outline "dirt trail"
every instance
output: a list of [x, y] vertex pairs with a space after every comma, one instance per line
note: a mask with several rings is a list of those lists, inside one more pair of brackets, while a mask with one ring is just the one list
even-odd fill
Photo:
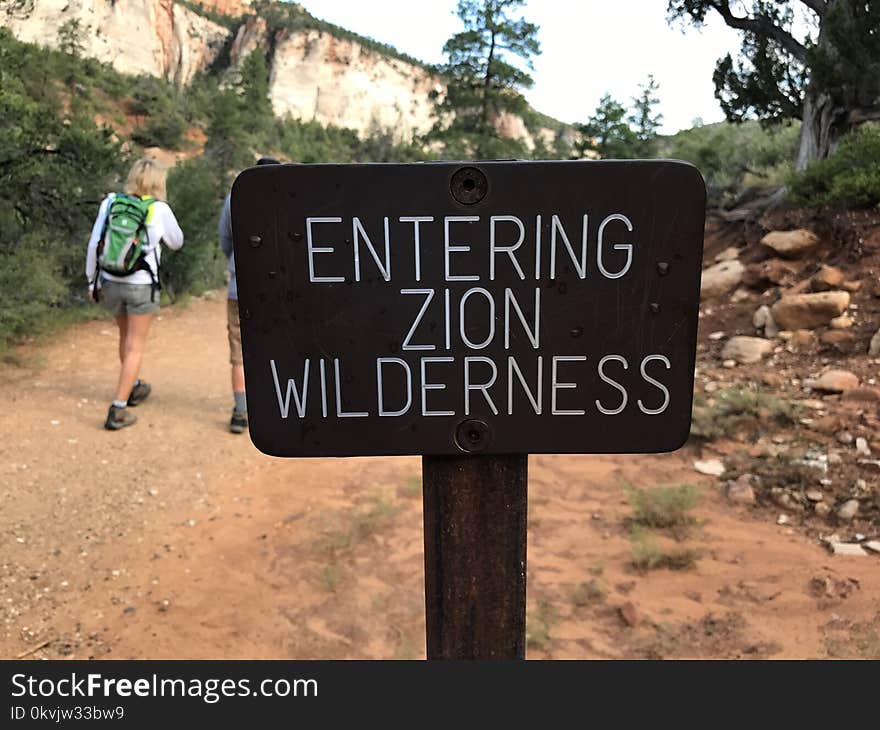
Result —
[[[114, 326], [102, 321], [74, 326], [44, 345], [23, 351], [26, 366], [0, 366], [0, 428], [5, 437], [0, 447], [0, 657], [145, 658], [419, 658], [424, 651], [420, 466], [417, 458], [279, 460], [258, 454], [248, 439], [226, 432], [229, 409], [223, 300], [215, 295], [181, 308], [165, 308], [151, 333], [143, 376], [154, 385], [154, 395], [137, 409], [137, 426], [112, 434], [101, 429], [116, 373]], [[532, 457], [530, 467], [529, 562], [529, 656], [561, 658], [626, 657], [771, 657], [880, 656], [880, 557], [832, 557], [810, 537], [749, 510], [728, 506], [715, 483], [692, 471], [695, 454], [688, 449], [672, 455], [635, 457]], [[624, 483], [645, 487], [686, 482], [700, 488], [699, 524], [675, 546], [697, 555], [692, 569], [634, 572]]]

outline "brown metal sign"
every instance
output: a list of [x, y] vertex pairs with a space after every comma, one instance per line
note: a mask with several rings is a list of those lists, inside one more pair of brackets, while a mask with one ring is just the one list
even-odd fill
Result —
[[277, 456], [309, 456], [663, 452], [680, 447], [690, 429], [705, 203], [704, 181], [694, 166], [674, 161], [500, 162], [266, 166], [244, 170], [233, 186], [232, 213], [251, 438], [260, 451]]

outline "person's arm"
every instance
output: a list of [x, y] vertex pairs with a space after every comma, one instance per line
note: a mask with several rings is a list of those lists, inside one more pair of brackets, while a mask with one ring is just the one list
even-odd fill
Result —
[[90, 286], [94, 284], [97, 273], [97, 246], [102, 233], [108, 209], [112, 196], [107, 196], [101, 204], [98, 214], [94, 223], [90, 238], [88, 243], [85, 268], [85, 274]]
[[218, 231], [220, 246], [227, 259], [232, 255], [233, 251], [232, 225], [231, 218], [231, 198], [227, 195], [222, 209], [219, 222]]
[[154, 215], [157, 219], [153, 222], [157, 224], [161, 231], [161, 241], [168, 248], [172, 250], [178, 250], [183, 246], [184, 240], [184, 235], [170, 207], [166, 203], [159, 201], [153, 205]]

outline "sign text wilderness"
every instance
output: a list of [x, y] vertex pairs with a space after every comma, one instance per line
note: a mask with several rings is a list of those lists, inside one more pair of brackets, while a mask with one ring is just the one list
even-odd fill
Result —
[[[312, 285], [355, 283], [377, 276], [393, 287], [395, 271], [408, 285], [394, 290], [401, 296], [401, 308], [411, 313], [400, 333], [402, 353], [414, 353], [410, 360], [384, 353], [375, 356], [375, 390], [349, 409], [344, 393], [345, 359], [332, 352], [293, 364], [297, 373], [289, 379], [274, 358], [269, 361], [280, 418], [306, 418], [312, 407], [324, 418], [405, 417], [413, 408], [422, 416], [471, 416], [474, 399], [482, 399], [493, 415], [512, 414], [519, 408], [531, 409], [537, 415], [584, 416], [587, 409], [574, 407], [564, 391], [575, 390], [592, 374], [611, 388], [610, 397], [593, 401], [597, 413], [612, 417], [631, 407], [651, 416], [662, 413], [670, 404], [670, 394], [662, 375], [673, 366], [663, 353], [649, 353], [633, 364], [622, 353], [558, 355], [541, 351], [541, 318], [554, 316], [541, 307], [542, 286], [555, 281], [561, 265], [572, 266], [579, 280], [587, 281], [590, 242], [593, 246], [596, 275], [613, 280], [626, 276], [632, 266], [637, 233], [627, 215], [616, 212], [606, 216], [591, 228], [589, 212], [583, 214], [576, 232], [567, 229], [558, 214], [549, 214], [549, 240], [542, 241], [542, 214], [536, 214], [529, 224], [517, 215], [447, 215], [439, 218], [423, 215], [396, 216], [394, 220], [409, 227], [406, 238], [392, 240], [389, 215], [368, 223], [357, 216], [305, 216], [306, 246], [300, 251]], [[421, 260], [423, 245], [443, 245], [443, 281], [457, 288], [408, 286], [422, 281]], [[508, 286], [486, 288], [479, 273], [468, 273], [467, 258], [485, 251], [489, 282], [534, 281], [524, 300]], [[648, 404], [639, 399], [631, 403], [626, 383], [631, 366], [657, 392]], [[322, 265], [322, 258], [335, 252], [331, 241], [349, 240], [352, 257], [348, 271]], [[526, 356], [508, 354], [501, 360], [482, 354], [497, 338], [509, 352], [512, 340], [526, 341], [533, 353]], [[431, 392], [449, 390], [449, 373], [459, 368], [463, 387], [439, 408], [440, 398]], [[398, 367], [404, 376], [404, 386], [390, 393], [385, 372]], [[404, 246], [412, 249], [408, 270], [393, 254]], [[439, 328], [426, 325], [431, 320], [443, 322]]]
[[705, 193], [699, 173], [685, 163], [498, 162], [466, 166], [454, 163], [395, 165], [292, 165], [251, 169], [240, 175], [233, 189], [233, 224], [252, 440], [263, 450], [278, 455], [321, 455], [459, 453], [463, 445], [454, 432], [465, 422], [479, 422], [482, 449], [498, 453], [668, 450], [682, 443], [689, 429]]

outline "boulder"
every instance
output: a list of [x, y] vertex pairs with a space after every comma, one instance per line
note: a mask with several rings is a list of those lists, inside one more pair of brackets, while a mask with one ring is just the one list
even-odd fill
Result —
[[854, 374], [848, 371], [842, 370], [828, 370], [818, 378], [812, 381], [808, 380], [804, 384], [816, 390], [832, 393], [840, 393], [857, 388], [859, 385], [859, 378]]
[[744, 267], [737, 259], [729, 261], [724, 261], [709, 267], [702, 272], [701, 289], [701, 299], [705, 299], [724, 295], [736, 288], [742, 279]]
[[751, 364], [760, 362], [762, 358], [771, 352], [773, 348], [773, 343], [769, 340], [763, 338], [743, 336], [736, 336], [728, 340], [721, 353], [722, 359], [732, 359], [741, 364]]
[[762, 244], [772, 249], [778, 254], [786, 258], [799, 258], [816, 249], [819, 244], [819, 238], [814, 234], [804, 228], [791, 231], [773, 231], [764, 236], [761, 240]]
[[775, 322], [782, 328], [788, 330], [810, 329], [828, 324], [832, 320], [845, 312], [850, 302], [850, 293], [842, 291], [830, 291], [817, 293], [807, 293], [784, 296], [774, 304], [771, 310]]
[[845, 280], [844, 274], [838, 268], [826, 265], [822, 265], [818, 272], [811, 278], [811, 287], [814, 292], [819, 292], [837, 289], [841, 288]]

